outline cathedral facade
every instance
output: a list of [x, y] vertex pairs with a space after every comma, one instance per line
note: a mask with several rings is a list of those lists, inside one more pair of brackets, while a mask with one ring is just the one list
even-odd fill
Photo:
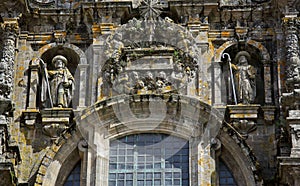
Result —
[[87, 186], [176, 186], [216, 185], [220, 186], [289, 185], [300, 185], [300, 51], [299, 47], [300, 27], [300, 1], [295, 0], [89, 0], [1, 0], [0, 5], [0, 47], [0, 185]]

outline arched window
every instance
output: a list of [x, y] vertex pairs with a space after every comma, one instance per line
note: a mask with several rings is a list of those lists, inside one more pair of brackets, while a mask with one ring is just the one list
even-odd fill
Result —
[[109, 186], [129, 186], [133, 185], [144, 186], [176, 186], [174, 185], [183, 186], [189, 186], [189, 144], [187, 140], [173, 136], [162, 134], [134, 134], [111, 141], [110, 145], [109, 180]]
[[81, 166], [81, 162], [79, 161], [74, 168], [68, 177], [64, 185], [65, 186], [80, 186], [80, 176]]
[[222, 186], [237, 186], [237, 185], [233, 176], [229, 169], [224, 162], [220, 159], [219, 160], [219, 185]]

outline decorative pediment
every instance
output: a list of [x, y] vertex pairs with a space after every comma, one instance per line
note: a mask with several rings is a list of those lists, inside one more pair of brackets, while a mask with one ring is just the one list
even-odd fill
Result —
[[148, 42], [139, 45], [140, 47], [135, 48], [132, 45], [121, 49], [120, 53], [117, 58], [112, 58], [107, 62], [102, 70], [102, 73], [104, 77], [104, 81], [115, 91], [119, 93], [133, 94], [148, 93], [164, 93], [174, 91], [178, 91], [184, 88], [189, 81], [195, 77], [197, 66], [196, 61], [184, 52], [173, 47], [169, 46], [164, 46], [160, 44]]

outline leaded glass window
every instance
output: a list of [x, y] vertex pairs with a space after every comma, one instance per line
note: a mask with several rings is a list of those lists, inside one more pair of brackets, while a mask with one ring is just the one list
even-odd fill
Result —
[[222, 160], [219, 160], [219, 185], [222, 186], [235, 186], [237, 185], [233, 176], [229, 169], [226, 165]]
[[78, 162], [68, 177], [66, 182], [65, 182], [64, 186], [80, 186], [80, 176], [81, 166], [81, 162]]
[[131, 135], [111, 141], [110, 146], [109, 180], [109, 186], [183, 186], [189, 186], [189, 146], [188, 141], [177, 137], [163, 134], [134, 134], [136, 135]]

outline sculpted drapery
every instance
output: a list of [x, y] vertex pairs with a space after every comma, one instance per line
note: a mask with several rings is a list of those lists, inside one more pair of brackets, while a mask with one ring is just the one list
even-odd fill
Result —
[[[49, 70], [45, 73], [48, 75], [43, 77], [48, 78], [48, 81], [43, 81], [42, 92], [42, 101], [46, 102], [46, 107], [50, 107], [48, 106], [51, 105], [54, 107], [66, 108], [71, 107], [71, 102], [73, 97], [75, 85], [74, 87], [74, 78], [66, 66], [67, 62], [68, 62], [66, 58], [65, 57], [61, 55], [56, 55], [52, 60], [52, 64], [54, 65], [54, 69], [53, 70]], [[52, 105], [48, 103], [52, 101]], [[49, 86], [46, 86], [48, 82]]]

